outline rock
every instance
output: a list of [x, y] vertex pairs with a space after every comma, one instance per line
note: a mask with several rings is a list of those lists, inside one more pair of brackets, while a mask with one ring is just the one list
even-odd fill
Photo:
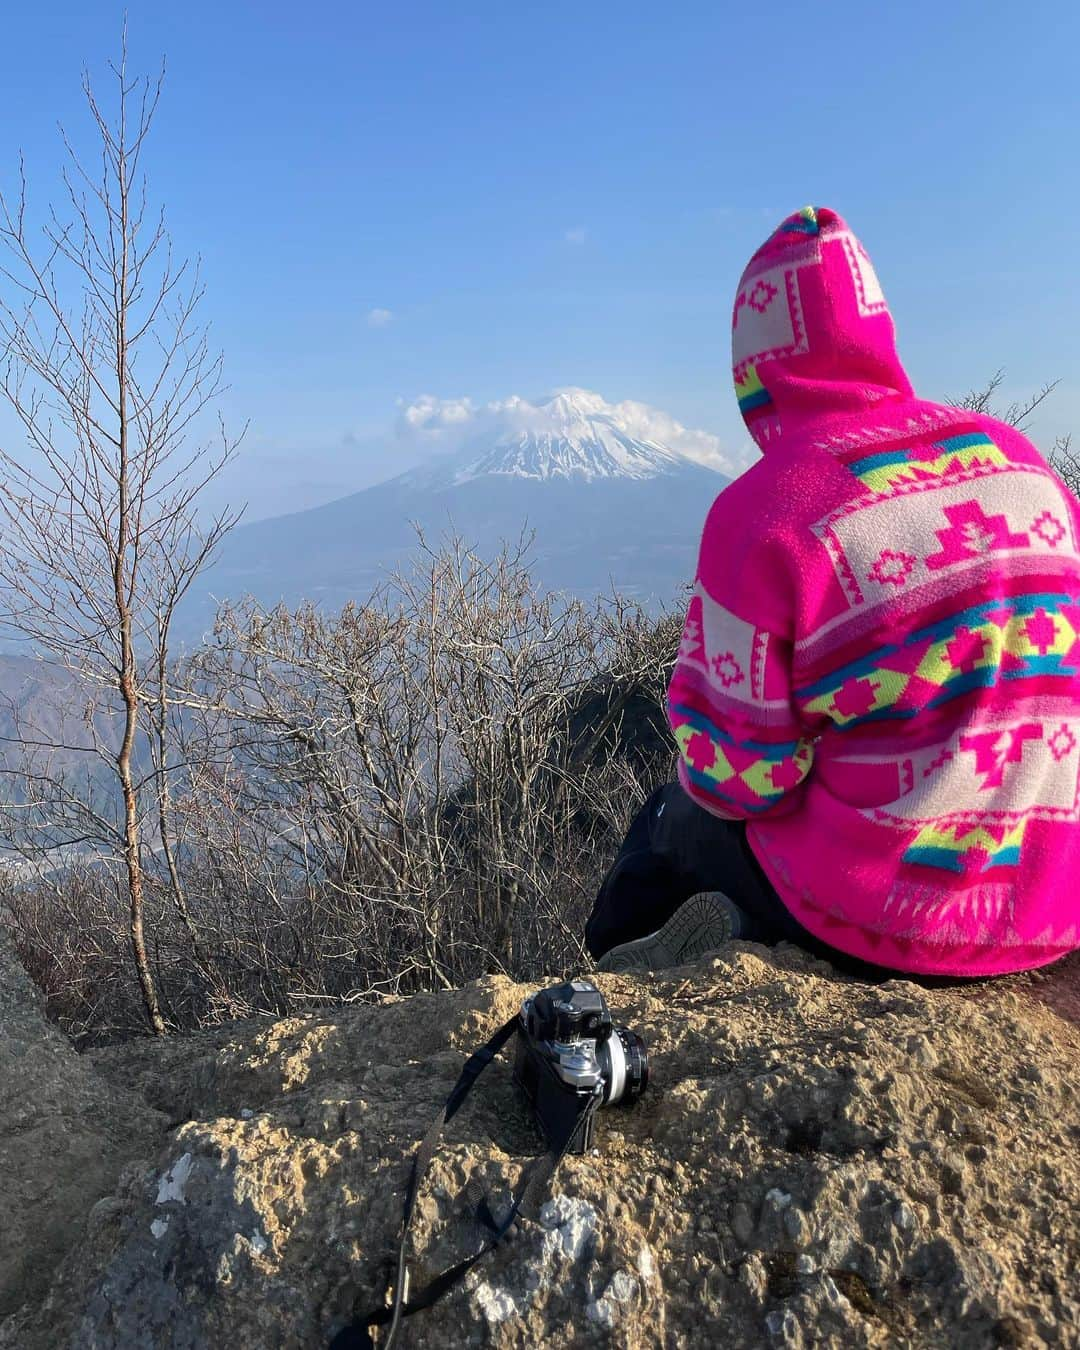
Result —
[[40, 1300], [64, 1255], [78, 1244], [92, 1207], [115, 1187], [123, 1165], [135, 1156], [151, 1157], [159, 1147], [167, 1124], [165, 1118], [120, 1086], [110, 1086], [45, 1018], [41, 1000], [19, 963], [4, 929], [0, 927], [0, 1329], [6, 1316]]
[[[406, 1344], [422, 1347], [676, 1347], [1080, 1345], [1080, 1165], [1080, 1109], [1071, 1077], [1080, 1039], [1055, 982], [1075, 980], [1080, 964], [978, 987], [924, 989], [909, 981], [863, 984], [795, 951], [737, 944], [702, 965], [652, 976], [597, 976], [617, 1016], [647, 1039], [653, 1083], [636, 1107], [601, 1112], [594, 1152], [564, 1160], [540, 1209], [444, 1299], [409, 1322]], [[163, 1044], [140, 1042], [79, 1058], [32, 1013], [36, 1038], [51, 1038], [58, 1082], [90, 1083], [117, 1112], [134, 1084], [147, 1102], [135, 1115], [161, 1132], [160, 1108], [176, 1122], [149, 1164], [113, 1139], [112, 1170], [84, 1194], [71, 1184], [49, 1191], [37, 1212], [28, 1191], [9, 1204], [18, 1232], [35, 1240], [35, 1212], [78, 1235], [55, 1243], [35, 1282], [18, 1275], [24, 1308], [0, 1322], [4, 1350], [205, 1350], [299, 1350], [324, 1346], [352, 1312], [381, 1304], [395, 1247], [411, 1154], [470, 1051], [514, 1011], [527, 989], [496, 977], [453, 992], [273, 1023], [246, 1023]], [[539, 1146], [506, 1062], [491, 1067], [452, 1124], [419, 1199], [411, 1265], [413, 1291], [475, 1248], [477, 1196], [499, 1212]], [[82, 1087], [63, 1128], [102, 1138], [103, 1105]], [[63, 1109], [57, 1093], [44, 1099], [58, 1119]]]
[[749, 1244], [754, 1232], [755, 1224], [749, 1208], [745, 1202], [739, 1201], [734, 1205], [732, 1221], [732, 1230], [739, 1243], [744, 1246]]

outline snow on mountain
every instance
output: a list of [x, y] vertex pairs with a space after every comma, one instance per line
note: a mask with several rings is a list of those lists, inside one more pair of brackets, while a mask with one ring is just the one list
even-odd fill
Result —
[[366, 598], [390, 572], [416, 556], [418, 527], [430, 542], [453, 534], [491, 557], [503, 541], [531, 537], [536, 585], [585, 597], [609, 593], [613, 587], [646, 603], [669, 603], [692, 578], [701, 526], [715, 495], [739, 468], [728, 465], [714, 436], [688, 430], [667, 415], [638, 403], [609, 404], [596, 393], [566, 388], [537, 404], [516, 398], [478, 408], [463, 400], [442, 404], [430, 398], [405, 410], [403, 417], [413, 434], [442, 449], [425, 464], [367, 489], [314, 508], [240, 527], [227, 538], [184, 613], [191, 629], [207, 627], [212, 618], [212, 599], [253, 594], [265, 605], [312, 599], [330, 608]]
[[517, 396], [476, 409], [468, 400], [422, 400], [406, 409], [401, 420], [411, 431], [432, 434], [445, 440], [450, 432], [460, 448], [404, 475], [397, 481], [428, 490], [457, 486], [488, 474], [535, 480], [567, 479], [589, 482], [606, 479], [647, 479], [670, 473], [691, 462], [730, 475], [739, 469], [722, 451], [716, 436], [688, 430], [666, 413], [632, 401], [611, 404], [592, 391], [568, 387], [535, 404]]

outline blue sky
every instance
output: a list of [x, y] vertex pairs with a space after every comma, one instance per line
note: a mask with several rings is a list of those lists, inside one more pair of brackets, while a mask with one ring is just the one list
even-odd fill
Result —
[[[132, 64], [148, 69], [167, 56], [168, 81], [147, 164], [179, 249], [202, 255], [215, 338], [227, 355], [229, 420], [252, 422], [242, 457], [225, 486], [260, 514], [324, 499], [381, 478], [418, 452], [393, 431], [400, 399], [533, 397], [569, 383], [654, 405], [737, 446], [743, 439], [727, 373], [731, 291], [747, 255], [781, 215], [807, 202], [836, 206], [866, 241], [897, 319], [902, 351], [919, 391], [932, 398], [962, 391], [1004, 365], [1011, 394], [1059, 377], [1063, 385], [1033, 430], [1041, 442], [1080, 423], [1078, 100], [1074, 69], [1080, 14], [1073, 4], [872, 4], [546, 3], [153, 3], [128, 5]], [[56, 121], [81, 131], [80, 69], [99, 77], [117, 45], [122, 7], [97, 1], [41, 3], [6, 12], [1, 67], [0, 183], [9, 186], [21, 148], [36, 195], [52, 194], [60, 158]]]

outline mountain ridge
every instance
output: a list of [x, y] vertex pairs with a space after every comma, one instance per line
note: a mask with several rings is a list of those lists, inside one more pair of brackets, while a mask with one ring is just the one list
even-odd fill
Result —
[[488, 558], [504, 543], [533, 536], [532, 558], [537, 586], [588, 598], [616, 590], [653, 608], [669, 605], [692, 579], [701, 527], [713, 499], [730, 479], [710, 459], [708, 446], [697, 453], [661, 442], [633, 424], [632, 412], [645, 405], [612, 405], [586, 390], [558, 392], [541, 405], [509, 400], [493, 427], [468, 435], [459, 449], [361, 491], [306, 510], [253, 523], [235, 530], [202, 580], [202, 601], [188, 606], [182, 618], [189, 637], [212, 621], [214, 602], [250, 594], [265, 607], [311, 600], [329, 608], [364, 599], [417, 553], [417, 529], [431, 543], [452, 534]]

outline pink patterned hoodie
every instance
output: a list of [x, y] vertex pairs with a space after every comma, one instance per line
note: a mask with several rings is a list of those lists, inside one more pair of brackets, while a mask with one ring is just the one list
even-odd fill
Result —
[[928, 974], [989, 975], [1046, 964], [1080, 945], [1080, 566], [1077, 504], [1023, 434], [989, 417], [918, 400], [897, 356], [891, 316], [866, 251], [834, 211], [808, 208], [786, 220], [751, 259], [740, 284], [733, 319], [734, 375], [741, 411], [764, 457], [716, 499], [705, 525], [697, 577], [668, 699], [683, 786], [698, 803], [719, 816], [747, 820], [750, 845], [785, 904], [807, 929], [834, 948], [882, 965]]

